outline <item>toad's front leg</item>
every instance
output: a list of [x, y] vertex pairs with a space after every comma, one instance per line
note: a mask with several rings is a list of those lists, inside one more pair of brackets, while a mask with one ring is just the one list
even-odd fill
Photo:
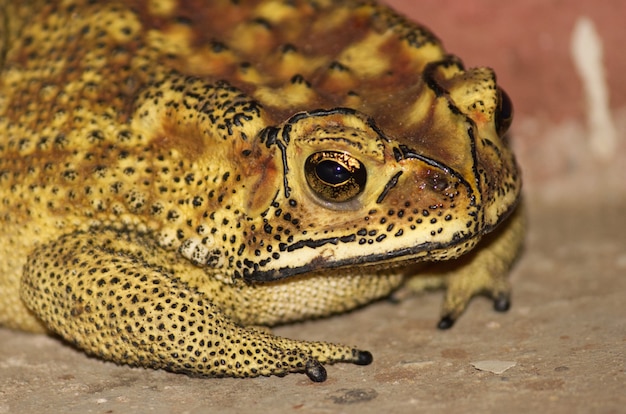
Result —
[[22, 281], [21, 292], [23, 301], [50, 329], [86, 352], [114, 362], [206, 376], [252, 377], [262, 375], [282, 375], [293, 372], [304, 372], [314, 381], [324, 381], [327, 373], [321, 363], [350, 362], [363, 365], [372, 362], [371, 354], [349, 347], [325, 343], [290, 340], [234, 324], [209, 298], [180, 281], [172, 267], [154, 258], [154, 247], [143, 246], [134, 238], [110, 230], [90, 233], [76, 233], [64, 236], [35, 250], [29, 257]]
[[445, 262], [436, 263], [408, 280], [404, 291], [396, 296], [400, 297], [407, 291], [419, 292], [427, 289], [443, 287], [446, 291], [442, 311], [442, 316], [438, 324], [439, 329], [449, 329], [464, 311], [473, 297], [480, 294], [486, 294], [493, 299], [494, 309], [498, 311], [505, 311], [509, 309], [510, 303], [510, 284], [508, 280], [508, 274], [512, 265], [523, 246], [525, 221], [523, 206], [519, 206], [515, 212], [492, 233], [483, 238], [474, 250], [456, 260]]

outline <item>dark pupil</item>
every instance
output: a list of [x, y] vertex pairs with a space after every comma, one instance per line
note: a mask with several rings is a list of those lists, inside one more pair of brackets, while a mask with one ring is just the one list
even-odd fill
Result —
[[340, 184], [350, 179], [351, 173], [344, 167], [340, 164], [334, 161], [329, 160], [325, 160], [316, 165], [316, 173], [319, 178], [323, 181], [329, 184], [334, 185]]
[[511, 119], [513, 110], [511, 101], [506, 92], [502, 91], [501, 94], [501, 98], [500, 111], [499, 116], [504, 120]]
[[499, 93], [499, 106], [496, 112], [496, 116], [495, 123], [498, 135], [502, 136], [506, 133], [510, 126], [512, 122], [513, 112], [513, 106], [510, 99], [504, 90], [500, 88]]

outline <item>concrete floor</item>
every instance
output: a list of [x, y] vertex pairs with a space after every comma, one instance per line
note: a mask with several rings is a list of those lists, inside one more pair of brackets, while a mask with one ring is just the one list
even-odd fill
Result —
[[[493, 313], [489, 301], [477, 298], [453, 330], [442, 332], [434, 328], [442, 295], [433, 293], [397, 304], [382, 302], [345, 316], [279, 328], [278, 333], [292, 337], [323, 339], [357, 344], [373, 353], [376, 359], [371, 366], [336, 365], [328, 367], [329, 380], [315, 385], [303, 375], [245, 380], [223, 379], [196, 379], [164, 372], [122, 367], [92, 359], [52, 338], [0, 330], [0, 413], [53, 412], [78, 413], [152, 412], [249, 412], [256, 411], [321, 413], [326, 412], [484, 412], [617, 413], [626, 411], [625, 373], [626, 323], [626, 238], [625, 203], [570, 206], [566, 210], [529, 202], [530, 227], [526, 252], [512, 275], [515, 287], [514, 306], [506, 315]], [[474, 368], [472, 363], [491, 360], [508, 362], [509, 369], [499, 374]]]
[[[374, 353], [374, 364], [364, 367], [341, 364], [328, 367], [329, 380], [318, 385], [301, 375], [244, 380], [191, 378], [165, 372], [123, 367], [90, 358], [54, 338], [31, 335], [0, 329], [0, 413], [62, 412], [69, 413], [175, 412], [179, 413], [267, 411], [309, 413], [344, 412], [372, 413], [387, 412], [626, 413], [626, 142], [626, 111], [624, 107], [626, 81], [623, 49], [606, 24], [598, 24], [605, 40], [613, 106], [611, 116], [617, 129], [617, 145], [603, 161], [589, 149], [589, 127], [585, 124], [584, 95], [572, 68], [564, 79], [561, 70], [571, 63], [565, 50], [571, 26], [559, 26], [563, 19], [551, 19], [547, 13], [538, 13], [537, 22], [543, 16], [547, 26], [529, 31], [523, 43], [514, 41], [517, 32], [527, 29], [514, 18], [521, 13], [505, 13], [506, 7], [557, 7], [554, 1], [495, 4], [489, 0], [467, 2], [469, 16], [451, 13], [462, 23], [449, 26], [468, 30], [467, 23], [484, 27], [481, 17], [499, 24], [508, 36], [491, 36], [492, 44], [479, 44], [475, 55], [451, 48], [476, 65], [491, 62], [485, 57], [475, 58], [480, 53], [500, 56], [503, 63], [494, 65], [515, 103], [518, 115], [511, 134], [524, 170], [529, 221], [526, 251], [512, 273], [514, 287], [513, 308], [506, 314], [494, 313], [488, 300], [477, 298], [452, 330], [443, 332], [435, 329], [442, 293], [431, 293], [396, 304], [381, 302], [347, 315], [279, 328], [276, 333], [290, 337], [353, 343]], [[422, 0], [431, 7], [412, 14], [421, 21], [442, 21], [439, 2]], [[468, 35], [430, 24], [449, 45], [458, 40], [470, 42]], [[600, 0], [587, 7], [590, 16], [599, 16], [608, 0]], [[550, 80], [537, 89], [532, 82], [543, 73]], [[480, 361], [497, 361], [509, 368], [498, 374], [498, 364], [479, 365]], [[480, 12], [480, 8], [500, 15], [497, 19]], [[546, 96], [545, 100], [531, 94], [539, 90]], [[397, 6], [415, 3], [397, 0]], [[527, 52], [532, 45], [538, 54]], [[574, 91], [570, 98], [562, 91]]]
[[[589, 196], [577, 204], [540, 201], [531, 195], [527, 198], [530, 226], [526, 250], [511, 276], [514, 284], [514, 306], [507, 314], [493, 313], [489, 300], [477, 298], [454, 328], [444, 332], [434, 329], [442, 296], [434, 292], [396, 304], [382, 302], [344, 316], [278, 328], [277, 332], [285, 336], [353, 343], [374, 353], [375, 361], [371, 366], [336, 365], [328, 367], [329, 380], [321, 384], [312, 383], [303, 375], [245, 380], [223, 379], [199, 379], [163, 372], [117, 366], [88, 357], [53, 338], [0, 330], [0, 413], [53, 412], [78, 413], [153, 412], [249, 412], [256, 411], [321, 413], [326, 412], [488, 412], [613, 413], [626, 412], [625, 373], [626, 325], [626, 237], [625, 200]], [[511, 368], [497, 375], [488, 365], [482, 372], [472, 365], [481, 361], [498, 361]]]

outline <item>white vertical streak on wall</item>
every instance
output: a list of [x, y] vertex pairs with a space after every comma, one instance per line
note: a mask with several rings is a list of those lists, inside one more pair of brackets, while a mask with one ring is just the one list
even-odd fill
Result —
[[589, 145], [592, 154], [598, 158], [607, 160], [613, 157], [617, 144], [617, 133], [611, 117], [609, 102], [609, 92], [603, 64], [603, 50], [602, 41], [599, 36], [592, 21], [584, 16], [578, 19], [574, 28], [571, 41], [571, 52], [576, 69], [582, 81], [587, 107], [587, 125], [589, 132]]

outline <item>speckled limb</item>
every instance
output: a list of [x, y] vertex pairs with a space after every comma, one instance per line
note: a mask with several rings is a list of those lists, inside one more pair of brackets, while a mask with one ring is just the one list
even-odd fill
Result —
[[89, 353], [110, 361], [204, 376], [252, 377], [262, 375], [281, 375], [292, 372], [304, 372], [314, 381], [325, 381], [326, 373], [322, 363], [349, 362], [363, 365], [372, 362], [371, 354], [350, 347], [320, 342], [309, 342], [285, 339], [256, 329], [243, 327], [234, 323], [208, 298], [196, 290], [189, 289], [165, 263], [154, 264], [150, 246], [128, 245], [130, 236], [108, 231], [94, 233], [73, 233], [39, 248], [31, 255], [25, 268], [21, 293], [23, 301], [42, 319], [49, 329]]
[[476, 248], [469, 253], [454, 261], [437, 263], [428, 268], [423, 272], [407, 281], [406, 288], [412, 291], [419, 291], [440, 286], [444, 287], [446, 291], [440, 319], [438, 326], [441, 330], [450, 328], [466, 308], [473, 297], [483, 293], [489, 295], [494, 301], [494, 309], [498, 311], [507, 311], [510, 306], [510, 293], [511, 289], [508, 277], [509, 270], [521, 250], [524, 238], [524, 209], [520, 206], [512, 215], [493, 232], [484, 237]]

